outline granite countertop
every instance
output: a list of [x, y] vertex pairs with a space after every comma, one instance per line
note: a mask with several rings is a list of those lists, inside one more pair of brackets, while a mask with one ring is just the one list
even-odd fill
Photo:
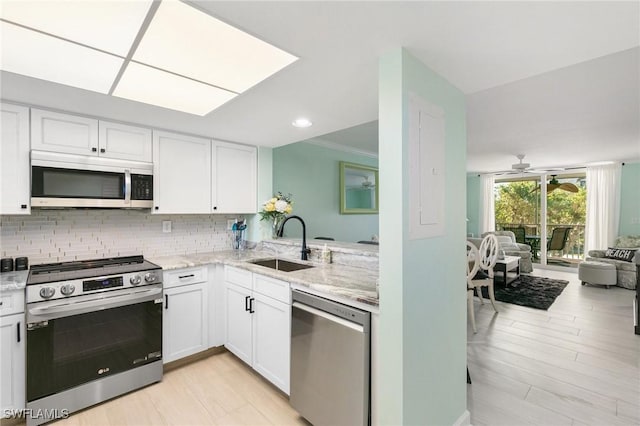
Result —
[[16, 271], [0, 273], [0, 291], [22, 290], [26, 287], [26, 283], [29, 273], [28, 269], [23, 271]]
[[240, 268], [285, 281], [303, 288], [308, 288], [327, 297], [336, 296], [344, 300], [356, 301], [374, 307], [378, 307], [378, 297], [376, 283], [378, 276], [377, 270], [330, 264], [321, 264], [312, 262], [290, 259], [286, 259], [301, 263], [313, 264], [313, 268], [289, 272], [283, 272], [250, 263], [251, 260], [275, 257], [273, 251], [253, 250], [238, 251], [230, 250], [206, 253], [148, 258], [148, 260], [160, 266], [165, 270], [202, 266], [210, 264], [222, 264]]

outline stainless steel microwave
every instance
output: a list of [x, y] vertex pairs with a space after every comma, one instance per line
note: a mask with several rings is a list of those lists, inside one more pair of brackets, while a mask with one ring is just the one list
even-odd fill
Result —
[[37, 208], [73, 208], [151, 208], [153, 204], [153, 164], [132, 161], [31, 150], [31, 206]]

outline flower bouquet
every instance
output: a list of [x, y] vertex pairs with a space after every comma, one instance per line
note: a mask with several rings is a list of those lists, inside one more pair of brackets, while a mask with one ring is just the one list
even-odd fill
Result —
[[260, 212], [261, 220], [267, 220], [272, 221], [272, 238], [277, 238], [277, 231], [282, 221], [286, 215], [292, 212], [292, 194], [283, 195], [280, 191], [275, 196], [263, 203], [262, 210]]

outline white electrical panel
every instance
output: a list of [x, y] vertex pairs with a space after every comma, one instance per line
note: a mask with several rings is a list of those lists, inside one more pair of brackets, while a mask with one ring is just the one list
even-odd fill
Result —
[[409, 109], [409, 138], [408, 155], [410, 163], [409, 188], [409, 204], [410, 214], [409, 239], [421, 239], [445, 235], [445, 115], [443, 109], [424, 100], [414, 94], [410, 94]]

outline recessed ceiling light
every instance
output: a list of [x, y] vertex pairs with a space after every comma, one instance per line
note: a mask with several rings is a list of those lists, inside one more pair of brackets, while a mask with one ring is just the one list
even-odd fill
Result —
[[1, 19], [3, 19], [98, 49], [124, 57], [128, 53], [152, 3], [150, 0], [138, 0], [136, 1], [2, 1]]
[[298, 118], [292, 122], [292, 124], [294, 127], [303, 128], [309, 127], [313, 124], [309, 119], [305, 118]]
[[0, 34], [2, 42], [0, 52], [0, 69], [11, 72], [84, 89], [106, 94], [109, 90], [124, 61], [122, 58], [104, 53], [55, 38], [11, 24], [4, 22], [0, 22]]
[[115, 96], [175, 110], [186, 112], [202, 116], [225, 103], [236, 96], [236, 94], [215, 87], [136, 63], [129, 63], [120, 80], [113, 94]]
[[298, 59], [298, 58], [251, 35], [229, 25], [187, 4], [176, 1], [162, 1], [133, 56], [134, 61], [170, 71], [238, 93], [245, 91]]

